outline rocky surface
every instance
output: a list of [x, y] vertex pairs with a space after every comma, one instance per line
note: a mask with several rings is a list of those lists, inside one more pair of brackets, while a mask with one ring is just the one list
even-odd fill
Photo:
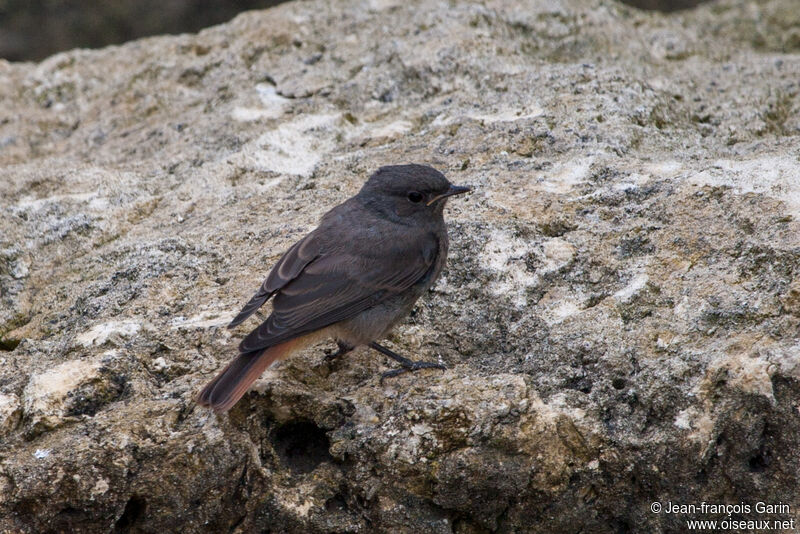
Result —
[[[71, 51], [35, 64], [0, 64], [0, 348], [0, 531], [21, 532], [630, 532], [683, 530], [685, 520], [726, 516], [651, 513], [651, 502], [789, 503], [791, 514], [733, 514], [738, 519], [790, 519], [800, 501], [800, 384], [800, 141], [800, 44], [794, 0], [716, 2], [672, 16], [641, 12], [607, 0], [471, 4], [294, 1], [193, 35], [151, 38], [98, 51]], [[191, 397], [232, 355], [245, 329], [224, 329], [281, 253], [331, 207], [356, 191], [372, 169], [401, 161], [432, 164], [476, 192], [450, 204], [451, 256], [445, 274], [388, 343], [403, 354], [444, 361], [451, 369], [377, 381], [393, 363], [363, 349], [327, 364], [320, 345], [272, 369], [227, 416], [196, 408]]]

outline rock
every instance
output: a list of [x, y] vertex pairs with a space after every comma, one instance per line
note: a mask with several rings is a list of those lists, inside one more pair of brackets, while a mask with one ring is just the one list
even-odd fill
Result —
[[[686, 521], [725, 518], [651, 512], [651, 503], [784, 503], [796, 509], [800, 454], [798, 281], [800, 277], [799, 49], [792, 41], [793, 0], [723, 0], [669, 16], [643, 12], [606, 0], [569, 0], [525, 5], [500, 0], [484, 5], [382, 2], [335, 5], [312, 0], [249, 13], [195, 35], [155, 37], [101, 50], [74, 50], [35, 64], [0, 63], [0, 204], [0, 433], [0, 531], [40, 531], [521, 532], [682, 531]], [[224, 328], [285, 249], [311, 228], [326, 210], [354, 193], [379, 165], [413, 161], [433, 165], [475, 192], [448, 205], [452, 248], [445, 273], [386, 343], [402, 354], [446, 363], [449, 369], [378, 381], [392, 363], [364, 349], [326, 363], [321, 344], [271, 369], [229, 414], [218, 416], [194, 405], [194, 395], [235, 353], [237, 342], [254, 321], [232, 332]], [[790, 514], [748, 514], [742, 520], [790, 519]]]
[[0, 394], [0, 435], [6, 435], [12, 432], [18, 424], [22, 413], [20, 399], [15, 395]]
[[117, 398], [121, 393], [123, 386], [119, 377], [113, 377], [108, 374], [108, 369], [104, 368], [101, 361], [71, 360], [60, 364], [49, 370], [33, 375], [23, 393], [23, 405], [26, 419], [35, 433], [58, 427], [77, 416], [92, 415], [106, 403]]
[[104, 345], [112, 336], [118, 336], [124, 338], [129, 338], [135, 335], [139, 332], [141, 325], [134, 321], [110, 321], [110, 322], [94, 326], [89, 330], [76, 336], [76, 341], [85, 347], [96, 345]]

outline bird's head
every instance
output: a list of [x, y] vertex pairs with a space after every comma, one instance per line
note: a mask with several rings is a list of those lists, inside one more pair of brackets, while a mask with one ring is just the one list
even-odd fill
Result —
[[386, 214], [401, 218], [431, 219], [441, 217], [447, 199], [452, 196], [468, 192], [470, 188], [451, 184], [443, 174], [429, 166], [414, 164], [387, 166], [379, 168], [364, 185], [358, 195], [365, 204], [375, 207]]

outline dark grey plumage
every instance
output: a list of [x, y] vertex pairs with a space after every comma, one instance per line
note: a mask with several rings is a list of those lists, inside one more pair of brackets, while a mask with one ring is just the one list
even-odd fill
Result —
[[432, 285], [440, 273], [447, 255], [448, 241], [443, 211], [448, 196], [465, 192], [469, 189], [453, 186], [441, 173], [430, 167], [420, 165], [384, 166], [369, 178], [358, 194], [323, 215], [318, 227], [290, 248], [275, 265], [260, 288], [228, 327], [234, 327], [242, 323], [269, 299], [273, 297], [273, 311], [265, 321], [244, 338], [239, 347], [240, 355], [199, 394], [198, 402], [219, 409], [228, 409], [238, 398], [232, 400], [232, 390], [241, 397], [241, 382], [246, 379], [252, 382], [256, 360], [273, 357], [265, 366], [293, 351], [287, 348], [280, 353], [273, 349], [294, 340], [298, 347], [321, 337], [333, 337], [346, 349], [373, 342], [385, 336], [392, 327], [409, 313], [417, 299]]

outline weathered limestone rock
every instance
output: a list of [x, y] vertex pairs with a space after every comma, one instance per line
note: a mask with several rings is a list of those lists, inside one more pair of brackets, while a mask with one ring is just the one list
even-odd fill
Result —
[[0, 394], [0, 435], [5, 435], [14, 430], [19, 422], [22, 412], [19, 398], [15, 395]]
[[[75, 50], [35, 64], [0, 64], [0, 436], [0, 531], [23, 532], [560, 532], [681, 531], [685, 520], [718, 518], [651, 512], [651, 502], [782, 503], [800, 507], [800, 384], [800, 112], [800, 51], [793, 0], [723, 0], [672, 16], [640, 12], [609, 0], [477, 4], [379, 1], [352, 3], [310, 0], [250, 13], [196, 35], [151, 38], [97, 51]], [[430, 163], [476, 192], [450, 205], [451, 255], [446, 272], [388, 343], [402, 353], [445, 362], [449, 369], [378, 382], [391, 363], [363, 349], [329, 363], [318, 346], [272, 369], [227, 416], [196, 408], [192, 396], [232, 356], [243, 331], [224, 328], [287, 247], [314, 226], [321, 213], [354, 193], [377, 166], [403, 162]], [[790, 519], [792, 514], [750, 515], [741, 519]]]

